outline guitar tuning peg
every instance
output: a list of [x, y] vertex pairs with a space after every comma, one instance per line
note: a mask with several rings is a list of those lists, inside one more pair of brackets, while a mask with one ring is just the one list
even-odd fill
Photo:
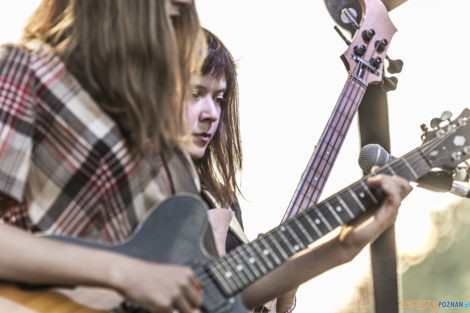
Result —
[[440, 118], [433, 118], [430, 123], [431, 128], [436, 129], [434, 128], [439, 128], [439, 126], [442, 121], [442, 119]]
[[345, 8], [341, 11], [341, 14], [340, 18], [343, 23], [348, 24], [353, 24], [356, 29], [358, 29], [361, 27], [360, 26], [357, 21], [357, 17], [358, 15], [357, 11], [353, 8]]
[[425, 133], [428, 131], [428, 128], [426, 124], [421, 124], [420, 127], [424, 134]]
[[382, 89], [386, 92], [393, 90], [395, 90], [397, 87], [398, 79], [395, 77], [390, 77], [384, 76], [382, 82]]
[[403, 64], [404, 64], [402, 60], [400, 59], [395, 59], [397, 60], [392, 59], [387, 56], [386, 57], [389, 63], [387, 70], [390, 74], [400, 73], [402, 70]]
[[452, 116], [452, 112], [448, 111], [444, 111], [441, 115], [441, 120], [443, 121], [448, 120], [449, 122]]
[[469, 169], [465, 167], [458, 167], [455, 171], [454, 180], [457, 181], [464, 182], [468, 180], [468, 175], [467, 171]]

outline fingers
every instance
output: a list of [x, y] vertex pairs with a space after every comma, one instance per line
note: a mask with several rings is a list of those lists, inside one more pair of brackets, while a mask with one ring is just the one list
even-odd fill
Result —
[[200, 312], [200, 308], [202, 305], [203, 300], [202, 291], [202, 284], [198, 278], [188, 269], [187, 274], [180, 284], [180, 290], [178, 295], [174, 301], [174, 307], [178, 312], [183, 313], [191, 313]]
[[202, 306], [202, 294], [201, 289], [194, 286], [190, 286], [192, 287], [187, 287], [183, 289], [183, 295], [175, 300], [174, 306], [177, 311], [181, 313], [194, 313], [201, 312], [199, 308]]
[[137, 268], [140, 270], [133, 272], [138, 278], [125, 285], [123, 292], [125, 297], [140, 306], [152, 312], [161, 313], [170, 313], [174, 312], [183, 313], [192, 313], [201, 312], [203, 300], [201, 282], [189, 267], [179, 265], [157, 264], [152, 264], [145, 262], [138, 261], [141, 266], [131, 268]]
[[187, 301], [192, 308], [198, 308], [202, 306], [203, 299], [202, 292], [202, 285], [200, 281], [196, 278], [194, 283], [190, 284], [192, 285], [187, 286], [183, 289], [184, 297], [185, 295]]
[[406, 180], [398, 176], [392, 176], [379, 174], [374, 176], [368, 177], [367, 182], [373, 188], [380, 188], [387, 195], [378, 210], [369, 212], [362, 215], [348, 224], [347, 226], [342, 228], [339, 237], [346, 250], [354, 255], [368, 243], [376, 239], [378, 236], [395, 222], [401, 202], [410, 192], [412, 188]]
[[369, 185], [374, 188], [380, 188], [386, 193], [388, 197], [395, 205], [399, 205], [404, 198], [411, 192], [412, 188], [408, 181], [407, 181], [401, 177], [395, 175], [391, 176], [381, 174], [369, 177], [368, 180]]
[[[187, 300], [187, 299], [183, 297], [180, 297], [176, 299], [174, 306], [179, 313], [191, 313], [196, 312], [194, 310], [193, 312], [192, 306]], [[197, 312], [199, 312], [199, 310], [196, 311]]]
[[370, 172], [373, 173], [374, 173], [378, 170], [376, 169], [379, 169], [379, 166], [375, 165], [371, 168]]

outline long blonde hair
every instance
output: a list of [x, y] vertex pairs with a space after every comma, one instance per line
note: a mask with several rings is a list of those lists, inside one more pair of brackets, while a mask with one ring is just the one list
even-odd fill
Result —
[[179, 16], [171, 20], [167, 15], [164, 0], [43, 0], [25, 28], [24, 37], [25, 41], [40, 40], [53, 47], [65, 63], [68, 69], [95, 100], [101, 108], [116, 121], [131, 150], [140, 154], [145, 151], [146, 142], [150, 139], [155, 149], [161, 153], [178, 146], [179, 142], [186, 131], [184, 120], [183, 102], [190, 74], [196, 66], [200, 57], [198, 46], [204, 40], [194, 5], [183, 7]]

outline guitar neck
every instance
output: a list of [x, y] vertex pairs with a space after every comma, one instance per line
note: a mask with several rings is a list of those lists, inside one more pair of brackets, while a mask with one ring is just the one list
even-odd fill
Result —
[[317, 203], [347, 133], [364, 95], [367, 85], [353, 75], [350, 76], [344, 87], [315, 149], [303, 173], [299, 183], [283, 218], [282, 223], [302, 212], [309, 207]]
[[[216, 260], [208, 265], [208, 271], [227, 296], [234, 294], [243, 289], [267, 273], [274, 269], [290, 257], [337, 227], [349, 222], [367, 210], [378, 207], [385, 196], [380, 189], [370, 189], [367, 182], [368, 175], [322, 202], [315, 207], [310, 208], [259, 238], [246, 245], [239, 246], [226, 256]], [[408, 180], [415, 180], [429, 172], [430, 166], [422, 156], [420, 150], [416, 149], [403, 157], [394, 161], [381, 169], [379, 173], [398, 175]]]

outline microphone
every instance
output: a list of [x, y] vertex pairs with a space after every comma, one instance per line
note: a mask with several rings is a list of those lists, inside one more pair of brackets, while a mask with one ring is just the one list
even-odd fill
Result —
[[[416, 186], [436, 192], [450, 192], [461, 197], [470, 198], [470, 189], [455, 182], [452, 174], [444, 171], [432, 171], [416, 181], [419, 184]], [[377, 144], [368, 144], [361, 149], [358, 162], [362, 170], [366, 173], [370, 173], [372, 167], [376, 165], [381, 167], [395, 159], [396, 158], [391, 155], [381, 146]]]

